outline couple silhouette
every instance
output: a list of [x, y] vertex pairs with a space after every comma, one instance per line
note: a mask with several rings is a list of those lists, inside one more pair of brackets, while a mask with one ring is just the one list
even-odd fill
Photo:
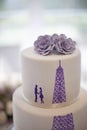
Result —
[[[38, 102], [38, 96], [40, 99], [41, 103], [44, 103], [44, 99], [43, 92], [41, 87], [38, 88], [38, 85], [35, 85], [35, 91], [34, 89], [35, 98], [35, 102]], [[39, 88], [39, 92], [38, 90]]]

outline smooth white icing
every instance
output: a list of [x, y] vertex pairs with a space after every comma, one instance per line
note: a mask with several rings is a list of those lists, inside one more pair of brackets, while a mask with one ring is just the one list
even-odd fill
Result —
[[[75, 50], [73, 54], [67, 55], [58, 55], [54, 54], [45, 56], [40, 55], [35, 52], [33, 47], [26, 49], [22, 52], [22, 68], [23, 86], [23, 93], [25, 98], [28, 102], [29, 103], [36, 106], [40, 107], [44, 107], [48, 108], [49, 107], [53, 107], [58, 106], [56, 107], [67, 105], [75, 101], [77, 98], [79, 94], [80, 86], [80, 67], [81, 63], [80, 59], [81, 59], [80, 55], [80, 51], [77, 49]], [[61, 60], [62, 67], [64, 71], [65, 85], [66, 98], [66, 102], [57, 104], [52, 104], [53, 94], [55, 82], [56, 74], [56, 69], [58, 68], [59, 64], [59, 60]], [[40, 87], [42, 87], [44, 96], [44, 104], [41, 104], [39, 98], [37, 104], [35, 101], [34, 89], [36, 84]]]
[[51, 130], [52, 128], [53, 117], [56, 116], [61, 116], [71, 113], [73, 114], [74, 125], [74, 127], [75, 125], [74, 130], [87, 130], [87, 91], [83, 89], [81, 89], [79, 97], [77, 101], [76, 101], [72, 104], [71, 105], [60, 108], [53, 108], [47, 109], [33, 106], [27, 103], [24, 99], [21, 93], [22, 93], [22, 88], [18, 88], [15, 92], [13, 98], [13, 105], [14, 121], [14, 130]]

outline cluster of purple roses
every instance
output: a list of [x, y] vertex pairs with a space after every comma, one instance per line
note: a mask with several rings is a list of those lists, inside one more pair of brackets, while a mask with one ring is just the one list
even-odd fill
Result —
[[67, 54], [65, 55], [69, 54], [74, 53], [72, 52], [76, 49], [75, 45], [76, 47], [76, 42], [74, 41], [70, 38], [68, 38], [63, 34], [57, 35], [59, 34], [53, 34], [52, 36], [48, 35], [40, 36], [38, 38], [34, 43], [35, 51], [42, 55], [45, 55], [43, 56], [50, 54], [50, 53], [63, 54]]

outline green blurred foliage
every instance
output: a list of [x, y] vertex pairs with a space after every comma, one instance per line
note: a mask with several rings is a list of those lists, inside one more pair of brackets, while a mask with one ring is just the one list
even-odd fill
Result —
[[0, 0], [0, 10], [4, 10], [5, 8], [5, 0]]
[[[42, 2], [43, 5], [45, 9], [60, 9], [63, 8], [61, 9], [74, 8], [87, 9], [87, 0], [40, 0], [38, 1]], [[30, 7], [27, 5], [31, 4], [31, 1], [33, 0], [0, 0], [0, 10], [7, 9], [6, 3], [11, 3], [11, 5], [12, 5], [10, 9], [15, 9], [18, 8], [16, 9], [25, 8]]]
[[73, 8], [77, 8], [75, 9], [79, 8], [86, 9], [87, 7], [87, 0], [43, 0], [44, 7], [48, 9], [59, 9], [64, 8], [62, 9]]

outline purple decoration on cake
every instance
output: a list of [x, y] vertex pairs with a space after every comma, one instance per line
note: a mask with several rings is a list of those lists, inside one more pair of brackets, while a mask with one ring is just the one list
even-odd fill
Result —
[[54, 116], [52, 129], [50, 130], [74, 130], [74, 127], [73, 114], [72, 113], [62, 116]]
[[39, 89], [40, 89], [39, 96], [42, 104], [43, 102], [44, 104], [44, 98], [41, 86]]
[[[38, 98], [40, 98], [41, 103], [44, 103], [44, 95], [43, 95], [43, 92], [41, 87], [40, 88], [38, 88], [38, 85], [35, 85], [35, 88], [34, 88], [34, 94], [35, 94], [35, 102], [38, 102]], [[39, 89], [39, 90], [38, 90]]]
[[74, 52], [76, 43], [70, 38], [66, 39], [64, 38], [60, 38], [58, 42], [59, 43], [56, 43], [55, 47], [57, 51], [58, 52], [62, 54], [72, 54]]
[[66, 97], [65, 86], [64, 73], [63, 68], [61, 66], [61, 60], [59, 60], [59, 66], [57, 70], [56, 71], [56, 75], [55, 84], [54, 88], [53, 99], [52, 103], [54, 104], [57, 103], [61, 103], [66, 102]]
[[39, 54], [44, 55], [49, 55], [47, 54], [51, 53], [52, 49], [51, 41], [51, 37], [49, 35], [45, 35], [43, 36], [39, 36], [38, 38], [34, 43], [35, 49]]
[[43, 56], [50, 54], [50, 53], [61, 54], [72, 54], [76, 48], [75, 45], [76, 47], [76, 42], [74, 41], [70, 38], [68, 38], [63, 34], [57, 35], [59, 34], [53, 34], [52, 36], [48, 35], [40, 36], [38, 38], [34, 43], [35, 51], [42, 55], [45, 55]]
[[35, 97], [35, 102], [37, 102], [38, 98], [38, 85], [35, 85], [34, 91]]
[[53, 34], [51, 37], [51, 38], [53, 45], [53, 49], [58, 51], [59, 53], [58, 49], [59, 51], [59, 46], [60, 42], [65, 41], [67, 37], [63, 34], [57, 35], [59, 34]]

